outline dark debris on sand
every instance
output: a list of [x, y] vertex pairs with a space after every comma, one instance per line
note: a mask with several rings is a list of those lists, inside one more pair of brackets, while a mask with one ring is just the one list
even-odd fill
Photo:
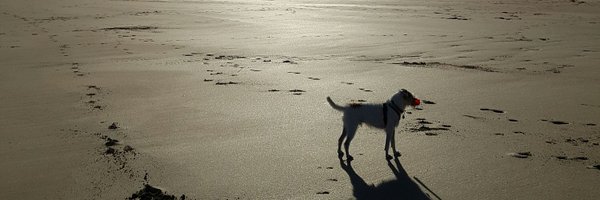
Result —
[[174, 196], [175, 195], [170, 195], [160, 189], [157, 188], [149, 185], [148, 184], [144, 184], [144, 188], [131, 195], [132, 196], [126, 199], [131, 200], [176, 200], [178, 199], [183, 200], [187, 199], [185, 195], [181, 195], [180, 199]]
[[119, 128], [116, 122], [114, 122], [107, 128], [113, 130]]

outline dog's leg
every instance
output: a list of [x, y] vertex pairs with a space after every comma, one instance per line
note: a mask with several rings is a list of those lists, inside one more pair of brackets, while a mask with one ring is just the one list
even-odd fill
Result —
[[[386, 134], [385, 151], [385, 156], [387, 160], [393, 159], [391, 158], [393, 157], [388, 154], [389, 150], [390, 143], [392, 142], [393, 134], [394, 131], [393, 128], [387, 128], [386, 126]], [[391, 146], [394, 148], [395, 145], [393, 145]]]
[[346, 135], [346, 130], [347, 129], [343, 128], [340, 138], [338, 140], [338, 157], [341, 159], [342, 158], [344, 153], [342, 152], [341, 147], [343, 141], [347, 134]]
[[392, 149], [394, 153], [394, 157], [398, 157], [402, 155], [401, 154], [398, 150], [397, 152], [395, 138], [395, 130], [393, 130], [391, 134], [391, 143]]
[[344, 143], [345, 150], [346, 152], [347, 160], [349, 161], [353, 160], [353, 158], [350, 154], [349, 151], [349, 146], [352, 140], [355, 135], [357, 128], [357, 126], [353, 126], [351, 127], [347, 127], [345, 128], [346, 132], [346, 139]]

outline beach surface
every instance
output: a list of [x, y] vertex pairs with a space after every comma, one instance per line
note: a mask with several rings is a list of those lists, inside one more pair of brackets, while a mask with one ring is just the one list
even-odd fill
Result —
[[[0, 8], [0, 199], [135, 199], [144, 193], [156, 192], [182, 199], [597, 199], [600, 192], [600, 1], [552, 0], [530, 1], [513, 0], [477, 1], [396, 0], [352, 1], [330, 0], [245, 1], [241, 0], [205, 1], [200, 0], [128, 1], [91, 0], [2, 1]], [[337, 103], [383, 103], [403, 87], [424, 101], [423, 105], [407, 110], [396, 131], [396, 143], [403, 156], [389, 161], [384, 158], [384, 131], [362, 125], [350, 147], [355, 159], [350, 163], [337, 158], [337, 140], [342, 130], [341, 113], [331, 108], [325, 99], [329, 96]]]

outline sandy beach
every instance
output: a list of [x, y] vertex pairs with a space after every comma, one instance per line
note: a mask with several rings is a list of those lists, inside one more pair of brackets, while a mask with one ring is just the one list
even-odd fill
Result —
[[[128, 0], [24, 0], [20, 1], [0, 1], [0, 96], [0, 199], [142, 199], [146, 195], [160, 196], [164, 199], [555, 199], [597, 199], [600, 194], [600, 2], [595, 0], [496, 0], [492, 1], [378, 0], [372, 1], [256, 0]], [[331, 108], [325, 99], [329, 96], [337, 103], [383, 103], [403, 87], [422, 100], [424, 104], [407, 110], [396, 131], [396, 143], [403, 156], [387, 161], [384, 154], [385, 133], [381, 130], [362, 125], [351, 145], [354, 161], [338, 160], [337, 141], [342, 129], [342, 114]]]

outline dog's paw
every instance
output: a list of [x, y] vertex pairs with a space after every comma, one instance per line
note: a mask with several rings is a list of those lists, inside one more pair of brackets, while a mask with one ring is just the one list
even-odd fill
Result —
[[347, 161], [352, 161], [354, 158], [352, 156], [348, 155], [347, 156]]
[[403, 155], [399, 152], [397, 150], [394, 154], [395, 157], [399, 157]]
[[386, 160], [391, 160], [393, 157], [388, 154], [386, 154]]

